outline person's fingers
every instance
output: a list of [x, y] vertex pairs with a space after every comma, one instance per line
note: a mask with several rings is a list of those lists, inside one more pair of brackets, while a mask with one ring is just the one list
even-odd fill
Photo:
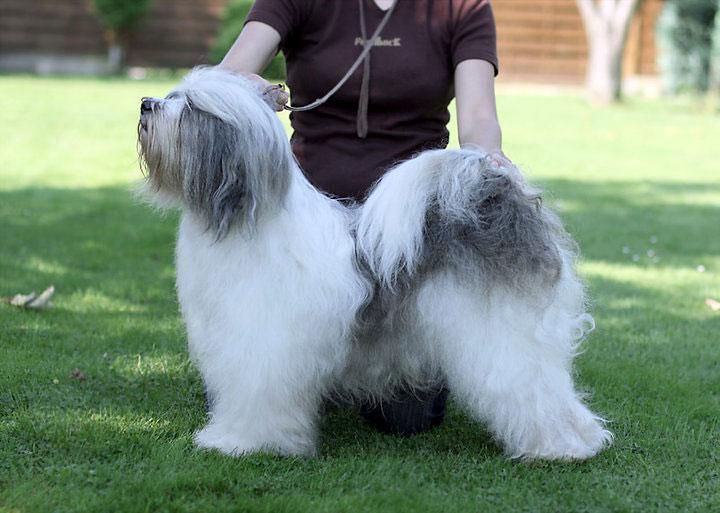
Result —
[[254, 87], [268, 105], [275, 111], [282, 111], [289, 100], [289, 95], [285, 90], [283, 85], [279, 84], [274, 84], [266, 80], [261, 76], [254, 73], [238, 72], [238, 74], [252, 83]]
[[266, 103], [275, 111], [282, 111], [289, 98], [282, 85], [276, 85], [266, 80], [259, 75], [250, 73], [244, 73], [243, 76], [251, 81], [261, 92], [261, 94]]
[[271, 85], [266, 87], [263, 93], [263, 97], [268, 104], [276, 111], [282, 111], [289, 100], [289, 96], [282, 85]]
[[514, 167], [514, 165], [506, 155], [503, 152], [499, 151], [498, 152], [494, 152], [489, 155], [492, 164], [496, 169], [510, 167]]

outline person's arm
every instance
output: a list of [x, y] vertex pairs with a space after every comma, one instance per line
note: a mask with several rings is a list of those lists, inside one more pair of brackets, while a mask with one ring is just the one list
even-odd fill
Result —
[[239, 73], [245, 73], [260, 74], [266, 67], [277, 52], [281, 39], [280, 34], [273, 28], [267, 24], [255, 21], [251, 21], [246, 24], [235, 42], [221, 62], [218, 67]]
[[512, 165], [502, 152], [502, 135], [497, 113], [494, 83], [495, 71], [493, 66], [490, 62], [479, 59], [468, 59], [457, 64], [454, 74], [458, 133], [461, 147], [475, 148], [491, 155], [500, 167]]
[[267, 67], [267, 66], [277, 52], [281, 39], [280, 34], [272, 27], [264, 23], [252, 21], [246, 24], [235, 42], [221, 62], [218, 67], [232, 72], [239, 73], [256, 82], [261, 89], [268, 104], [277, 111], [281, 111], [288, 100], [288, 95], [282, 88], [275, 86], [258, 75]]

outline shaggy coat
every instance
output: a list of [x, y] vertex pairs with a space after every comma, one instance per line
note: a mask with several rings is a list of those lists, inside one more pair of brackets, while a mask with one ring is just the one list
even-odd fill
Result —
[[197, 445], [235, 455], [264, 451], [286, 454], [313, 454], [317, 448], [317, 420], [323, 399], [335, 395], [382, 399], [404, 386], [424, 387], [445, 379], [457, 400], [478, 420], [486, 425], [512, 458], [579, 459], [592, 457], [612, 440], [602, 421], [583, 404], [573, 385], [570, 368], [577, 346], [593, 322], [585, 310], [584, 288], [575, 273], [573, 245], [556, 216], [543, 205], [538, 192], [527, 185], [517, 169], [494, 169], [482, 152], [466, 150], [428, 150], [394, 168], [377, 183], [362, 206], [350, 208], [312, 188], [295, 162], [281, 123], [253, 84], [241, 77], [215, 69], [197, 69], [164, 100], [144, 99], [139, 129], [140, 150], [147, 169], [147, 190], [160, 206], [178, 205], [183, 211], [177, 243], [177, 289], [192, 358], [201, 371], [209, 399], [209, 423], [194, 435]]

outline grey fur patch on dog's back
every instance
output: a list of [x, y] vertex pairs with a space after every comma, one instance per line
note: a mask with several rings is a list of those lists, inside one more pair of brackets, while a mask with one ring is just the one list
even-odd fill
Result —
[[484, 280], [500, 281], [507, 285], [521, 286], [527, 284], [529, 279], [551, 285], [559, 279], [562, 265], [558, 244], [567, 244], [568, 238], [557, 217], [543, 206], [539, 192], [530, 189], [509, 171], [491, 167], [488, 159], [478, 158], [474, 177], [458, 180], [446, 173], [441, 176], [436, 195], [426, 213], [423, 250], [419, 268], [426, 272], [439, 267], [450, 266], [470, 276], [480, 274]]
[[359, 317], [367, 329], [380, 322], [394, 322], [393, 317], [401, 316], [416, 287], [431, 273], [450, 271], [473, 286], [493, 287], [497, 285], [513, 288], [524, 293], [555, 285], [560, 278], [563, 265], [562, 251], [574, 255], [575, 248], [557, 216], [543, 205], [539, 191], [527, 185], [517, 169], [494, 169], [487, 158], [477, 152], [446, 152], [436, 161], [439, 166], [427, 187], [430, 193], [423, 197], [426, 202], [421, 241], [413, 266], [407, 266], [402, 259], [397, 259], [390, 283], [380, 277], [366, 257], [367, 253], [361, 253], [358, 262], [361, 271], [375, 283], [373, 295]]

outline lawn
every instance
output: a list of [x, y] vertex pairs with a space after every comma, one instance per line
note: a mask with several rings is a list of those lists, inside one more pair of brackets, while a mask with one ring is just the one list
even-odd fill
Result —
[[557, 207], [583, 250], [580, 270], [588, 284], [597, 325], [576, 365], [578, 378], [594, 409], [611, 419], [616, 445], [594, 459], [580, 464], [507, 461], [486, 431], [453, 406], [441, 428], [409, 439], [375, 433], [351, 410], [339, 410], [324, 419], [322, 451], [317, 459], [286, 459], [264, 455], [235, 459], [194, 449], [190, 436], [205, 420], [202, 384], [188, 360], [173, 287], [173, 246], [177, 215], [162, 216], [132, 199], [131, 186], [140, 176], [135, 150], [135, 128], [140, 96], [164, 94], [173, 84], [167, 81], [47, 79], [0, 76], [0, 297], [56, 285], [55, 307], [38, 313], [0, 304], [0, 512], [109, 511], [426, 512], [520, 511], [535, 512], [720, 512], [720, 314], [704, 304], [706, 297], [720, 298], [720, 120], [689, 103], [634, 100], [610, 109], [594, 109], [577, 96], [500, 92], [499, 105], [508, 155], [547, 191], [546, 200]]

